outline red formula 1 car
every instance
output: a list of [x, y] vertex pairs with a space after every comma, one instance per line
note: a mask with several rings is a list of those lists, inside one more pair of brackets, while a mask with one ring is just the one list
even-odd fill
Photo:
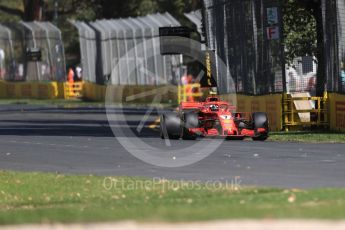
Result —
[[205, 137], [213, 137], [218, 136], [230, 139], [242, 140], [246, 137], [250, 137], [254, 140], [265, 141], [268, 137], [269, 130], [268, 123], [268, 119], [266, 113], [260, 112], [256, 112], [252, 114], [233, 112], [236, 108], [225, 101], [221, 101], [218, 97], [208, 97], [205, 102], [187, 102], [181, 103], [178, 112], [172, 112], [161, 115], [160, 120], [160, 136], [164, 139], [177, 139], [181, 138], [185, 140], [195, 140], [198, 136]]

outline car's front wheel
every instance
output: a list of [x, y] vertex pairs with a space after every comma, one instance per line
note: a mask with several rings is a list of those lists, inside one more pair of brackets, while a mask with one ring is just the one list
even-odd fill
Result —
[[178, 114], [176, 113], [167, 113], [160, 116], [160, 137], [163, 139], [179, 139], [181, 131], [180, 132], [181, 126], [181, 120]]
[[[255, 136], [251, 138], [255, 141], [265, 141], [268, 137], [269, 127], [268, 122], [268, 118], [266, 113], [261, 112], [257, 112], [252, 114], [253, 127], [256, 136]], [[259, 130], [260, 128], [264, 128], [266, 131], [265, 133], [261, 133], [257, 132], [258, 128]]]

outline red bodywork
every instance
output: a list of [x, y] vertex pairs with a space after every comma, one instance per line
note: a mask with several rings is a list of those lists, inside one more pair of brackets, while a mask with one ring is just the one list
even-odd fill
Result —
[[[194, 111], [198, 113], [199, 117], [199, 124], [200, 124], [198, 128], [190, 128], [189, 132], [196, 134], [200, 136], [219, 136], [231, 138], [235, 138], [254, 137], [259, 136], [263, 134], [267, 134], [269, 132], [264, 128], [259, 128], [255, 131], [251, 126], [251, 118], [249, 114], [245, 113], [235, 113], [236, 107], [231, 105], [227, 102], [223, 101], [216, 97], [208, 97], [205, 102], [182, 102], [179, 108], [180, 112]], [[240, 122], [247, 125], [244, 127], [239, 127]]]

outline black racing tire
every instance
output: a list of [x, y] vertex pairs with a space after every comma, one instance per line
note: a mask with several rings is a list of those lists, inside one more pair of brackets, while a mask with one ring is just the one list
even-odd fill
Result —
[[252, 140], [255, 141], [266, 141], [268, 139], [268, 135], [259, 135], [261, 136], [252, 137]]
[[159, 128], [160, 132], [160, 135], [161, 139], [165, 139], [164, 131], [166, 130], [164, 123], [164, 115], [161, 115], [160, 118], [160, 130]]
[[183, 140], [195, 140], [197, 137], [197, 135], [189, 132], [189, 129], [192, 128], [198, 128], [199, 126], [199, 118], [197, 113], [193, 112], [188, 112], [183, 114], [182, 124], [182, 128], [181, 129], [182, 133], [181, 136]]
[[268, 131], [265, 133], [257, 136], [251, 138], [255, 141], [263, 141], [267, 140], [268, 136], [269, 125], [268, 124], [268, 118], [266, 113], [262, 112], [256, 112], [252, 114], [253, 129], [254, 129], [256, 135], [257, 131], [256, 130], [260, 128], [264, 128]]
[[163, 139], [167, 138], [166, 137], [170, 139], [179, 139], [181, 131], [180, 132], [181, 126], [181, 120], [178, 114], [176, 113], [167, 113], [160, 116], [160, 137]]

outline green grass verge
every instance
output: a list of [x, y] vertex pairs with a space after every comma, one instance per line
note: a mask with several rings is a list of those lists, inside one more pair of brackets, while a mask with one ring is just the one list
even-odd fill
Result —
[[90, 222], [123, 220], [152, 221], [192, 221], [237, 218], [311, 218], [340, 219], [345, 218], [345, 189], [291, 190], [268, 188], [244, 188], [235, 184], [221, 185], [202, 184], [172, 181], [122, 177], [108, 179], [104, 177], [88, 176], [71, 176], [55, 174], [35, 173], [23, 173], [0, 171], [0, 224], [40, 223], [45, 222]]
[[317, 132], [311, 133], [313, 132], [271, 132], [270, 135], [269, 140], [274, 141], [281, 141], [288, 142], [286, 141], [297, 142], [319, 143], [345, 143], [345, 133], [341, 133], [323, 132], [324, 133]]

